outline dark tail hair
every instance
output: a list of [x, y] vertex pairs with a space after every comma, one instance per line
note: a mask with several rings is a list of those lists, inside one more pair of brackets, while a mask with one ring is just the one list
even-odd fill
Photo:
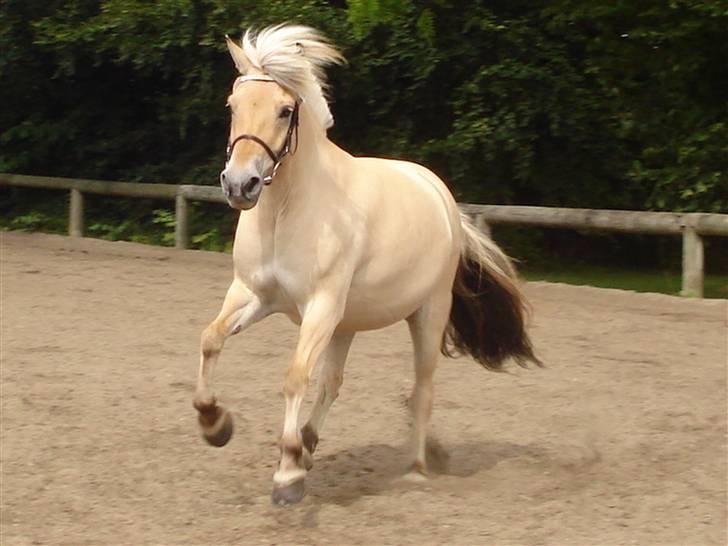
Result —
[[519, 287], [515, 270], [510, 260], [496, 244], [477, 229], [465, 215], [461, 215], [463, 231], [463, 248], [453, 288], [453, 300], [449, 323], [444, 333], [442, 347], [443, 354], [451, 357], [467, 353], [488, 370], [501, 371], [504, 362], [511, 358], [520, 366], [527, 367], [529, 361], [541, 367], [543, 363], [535, 356], [526, 328], [526, 319], [528, 315], [528, 305]]

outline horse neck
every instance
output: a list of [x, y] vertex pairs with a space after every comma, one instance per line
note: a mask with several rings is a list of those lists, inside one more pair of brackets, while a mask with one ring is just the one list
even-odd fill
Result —
[[325, 130], [321, 129], [306, 109], [302, 107], [297, 139], [294, 143], [294, 153], [285, 158], [277, 175], [264, 193], [268, 193], [265, 203], [261, 202], [261, 213], [273, 221], [281, 216], [282, 212], [307, 206], [321, 188], [320, 185], [331, 179], [329, 171], [330, 157], [340, 149], [327, 138]]

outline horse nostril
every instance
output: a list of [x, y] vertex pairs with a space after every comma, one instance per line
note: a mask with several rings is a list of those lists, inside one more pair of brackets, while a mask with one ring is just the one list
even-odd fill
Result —
[[243, 184], [242, 191], [246, 194], [252, 195], [256, 193], [261, 182], [260, 177], [256, 176], [252, 176]]
[[221, 183], [222, 182], [224, 183], [226, 180], [226, 175], [224, 171], [220, 174]]

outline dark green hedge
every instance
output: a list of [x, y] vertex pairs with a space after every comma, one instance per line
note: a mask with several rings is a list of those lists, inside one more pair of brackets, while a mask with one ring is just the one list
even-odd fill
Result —
[[728, 9], [722, 1], [670, 1], [610, 2], [582, 0], [457, 2], [446, 0], [255, 1], [245, 0], [4, 0], [0, 6], [0, 171], [122, 180], [215, 183], [222, 161], [228, 122], [224, 102], [234, 71], [225, 49], [223, 34], [240, 35], [243, 28], [287, 21], [302, 22], [319, 28], [341, 46], [350, 63], [331, 72], [335, 124], [331, 137], [353, 152], [407, 158], [426, 163], [449, 181], [461, 199], [485, 202], [642, 209], [728, 211], [728, 39]]

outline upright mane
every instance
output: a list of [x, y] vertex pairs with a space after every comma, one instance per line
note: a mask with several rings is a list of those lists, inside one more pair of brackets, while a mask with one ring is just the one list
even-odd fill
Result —
[[303, 98], [323, 128], [327, 129], [333, 125], [333, 119], [324, 92], [327, 86], [325, 76], [324, 67], [329, 64], [338, 64], [344, 62], [344, 58], [340, 52], [326, 40], [324, 36], [312, 28], [300, 25], [277, 25], [258, 31], [247, 29], [242, 40], [242, 49], [254, 69], [273, 78], [281, 85]]

